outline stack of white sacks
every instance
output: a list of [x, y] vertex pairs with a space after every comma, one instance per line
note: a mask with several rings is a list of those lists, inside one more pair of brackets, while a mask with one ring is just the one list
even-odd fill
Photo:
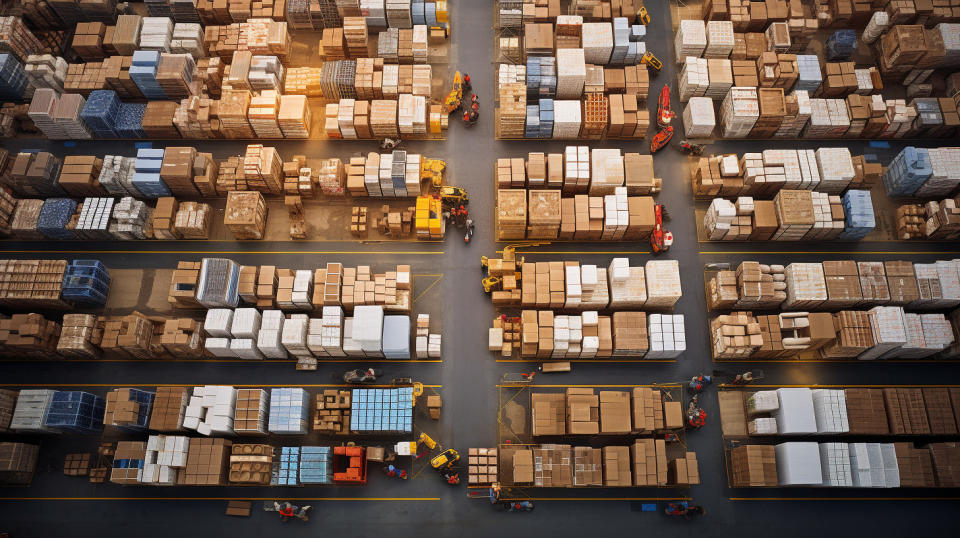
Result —
[[175, 485], [179, 469], [186, 467], [190, 438], [185, 436], [157, 435], [152, 435], [148, 437], [143, 469], [140, 482], [146, 484], [169, 485]]
[[893, 443], [843, 443], [789, 442], [776, 445], [775, 450], [779, 486], [869, 487], [874, 488], [892, 488], [900, 486], [899, 469]]
[[193, 393], [185, 410], [183, 428], [193, 430], [202, 435], [208, 436], [214, 434], [233, 434], [233, 423], [237, 393], [236, 389], [231, 386], [206, 385], [194, 388]]
[[716, 118], [714, 112], [713, 101], [708, 97], [691, 97], [687, 106], [684, 109], [682, 116], [685, 135], [692, 138], [707, 138], [711, 136], [716, 125]]

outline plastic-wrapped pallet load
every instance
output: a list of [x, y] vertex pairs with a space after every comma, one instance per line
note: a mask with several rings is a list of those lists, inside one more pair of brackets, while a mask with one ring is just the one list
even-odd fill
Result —
[[103, 429], [103, 420], [105, 405], [104, 399], [89, 393], [80, 391], [55, 391], [44, 421], [45, 426], [62, 432], [83, 433], [97, 433]]
[[402, 315], [400, 316], [383, 316], [383, 329], [382, 340], [383, 356], [388, 359], [410, 359], [410, 316]]
[[556, 66], [556, 99], [578, 99], [583, 93], [586, 76], [586, 63], [584, 50], [577, 48], [557, 49]]
[[747, 411], [749, 416], [760, 414], [775, 412], [779, 409], [779, 397], [776, 391], [769, 390], [765, 391], [758, 391], [753, 393], [747, 398], [746, 403]]
[[814, 407], [812, 392], [809, 388], [778, 388], [776, 392], [779, 400], [779, 406], [775, 414], [781, 435], [800, 435], [817, 433], [817, 424]]
[[351, 339], [358, 344], [365, 355], [375, 357], [383, 356], [383, 340], [384, 312], [382, 306], [364, 305], [354, 306], [354, 312]]
[[687, 137], [698, 138], [710, 138], [716, 125], [716, 120], [714, 114], [713, 101], [707, 97], [692, 97], [684, 109], [683, 116], [684, 131]]
[[727, 138], [744, 138], [749, 135], [759, 117], [759, 100], [756, 88], [733, 87], [721, 103], [720, 121], [722, 137]]
[[850, 487], [854, 486], [851, 472], [850, 451], [847, 443], [834, 443], [820, 443], [819, 447], [822, 478], [822, 485], [833, 487]]
[[301, 446], [300, 450], [299, 473], [299, 480], [301, 484], [333, 484], [333, 472], [332, 449], [329, 447], [317, 446]]
[[607, 65], [610, 61], [614, 46], [613, 33], [613, 29], [610, 22], [591, 22], [583, 24], [583, 31], [582, 38], [584, 54], [586, 63], [598, 65]]
[[845, 394], [843, 390], [821, 389], [813, 389], [812, 395], [818, 433], [849, 433], [849, 427]]
[[269, 433], [291, 435], [305, 435], [308, 431], [308, 421], [310, 402], [310, 395], [303, 388], [272, 388], [270, 394], [268, 429]]
[[915, 191], [914, 195], [920, 197], [934, 197], [945, 196], [955, 191], [960, 184], [960, 148], [932, 148], [928, 149], [928, 153], [931, 171], [930, 175], [919, 188]]
[[574, 100], [554, 100], [554, 123], [553, 138], [558, 139], [574, 139], [578, 138], [582, 124], [582, 111], [580, 101]]
[[820, 148], [815, 151], [817, 165], [820, 176], [820, 182], [816, 190], [831, 194], [839, 194], [844, 191], [856, 175], [853, 164], [852, 157], [848, 148], [843, 147], [835, 148]]
[[783, 309], [796, 310], [815, 309], [828, 299], [827, 287], [822, 263], [791, 263], [785, 269], [785, 277], [787, 298], [782, 304]]
[[699, 58], [688, 56], [681, 69], [679, 76], [678, 90], [681, 102], [686, 102], [693, 97], [705, 95], [710, 85], [709, 72], [709, 64], [707, 59]]
[[870, 190], [855, 190], [851, 189], [844, 194], [842, 199], [845, 222], [845, 229], [837, 238], [843, 240], [861, 240], [875, 228], [876, 222]]
[[705, 58], [728, 58], [733, 50], [735, 45], [734, 24], [730, 21], [711, 20], [706, 23], [706, 44], [703, 54]]
[[675, 260], [648, 260], [645, 265], [645, 269], [648, 295], [647, 306], [656, 308], [671, 307], [681, 298], [681, 282], [679, 270], [679, 262]]
[[209, 336], [219, 338], [229, 338], [232, 336], [230, 331], [232, 326], [234, 310], [227, 308], [211, 308], [207, 311], [204, 323], [204, 330]]
[[208, 308], [235, 308], [239, 302], [238, 288], [239, 278], [239, 265], [232, 260], [221, 258], [202, 258], [201, 264], [199, 283], [196, 294], [197, 301], [202, 305]]
[[878, 306], [869, 310], [868, 314], [873, 335], [874, 343], [873, 347], [858, 356], [858, 360], [870, 360], [882, 358], [885, 356], [896, 357], [896, 351], [907, 342], [903, 307]]
[[606, 271], [610, 282], [610, 308], [617, 309], [640, 308], [644, 306], [647, 300], [646, 280], [644, 268], [640, 266], [630, 267], [628, 258], [614, 258]]
[[675, 39], [676, 63], [681, 63], [685, 57], [690, 56], [698, 57], [702, 56], [707, 46], [707, 31], [705, 22], [701, 20], [681, 20]]
[[50, 198], [44, 201], [37, 220], [36, 230], [49, 239], [70, 239], [74, 238], [74, 232], [66, 227], [77, 210], [78, 205], [76, 201], [68, 198]]
[[818, 442], [788, 442], [775, 445], [778, 485], [783, 486], [818, 486], [823, 484], [820, 456]]
[[13, 54], [0, 54], [0, 98], [7, 100], [14, 101], [23, 98], [28, 86], [28, 82], [27, 73], [22, 65]]

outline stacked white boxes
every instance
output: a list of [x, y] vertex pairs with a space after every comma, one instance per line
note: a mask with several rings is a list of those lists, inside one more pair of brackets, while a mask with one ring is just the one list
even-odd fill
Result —
[[895, 455], [894, 445], [890, 443], [849, 443], [849, 454], [853, 487], [888, 488], [899, 487], [899, 478], [898, 465]]
[[291, 300], [295, 310], [306, 311], [314, 310], [311, 302], [313, 290], [313, 271], [309, 270], [296, 270], [294, 274], [294, 281], [291, 296]]
[[748, 415], [753, 416], [759, 414], [771, 413], [779, 410], [779, 397], [776, 391], [772, 390], [758, 391], [750, 395], [747, 399], [746, 403]]
[[924, 342], [924, 349], [939, 352], [954, 343], [955, 339], [951, 322], [942, 314], [921, 314], [920, 318], [922, 326]]
[[710, 138], [716, 125], [716, 119], [714, 113], [713, 101], [708, 97], [692, 97], [683, 111], [683, 118], [684, 130], [687, 137], [696, 138]]
[[646, 302], [647, 298], [645, 271], [641, 266], [630, 267], [628, 258], [613, 258], [608, 268], [607, 273], [610, 281], [609, 285], [610, 291], [610, 308], [617, 310], [642, 308]]
[[814, 212], [814, 224], [806, 234], [803, 239], [810, 240], [829, 240], [837, 238], [843, 231], [845, 223], [841, 220], [835, 220], [832, 213], [831, 204], [835, 204], [839, 205], [841, 201], [839, 196], [834, 196], [820, 192], [812, 192], [811, 195]]
[[195, 60], [203, 55], [203, 44], [204, 30], [200, 23], [176, 23], [173, 28], [170, 45], [170, 51], [174, 53], [183, 53], [190, 54]]
[[[338, 306], [324, 306], [322, 311], [320, 344], [324, 355], [335, 357], [340, 357], [344, 356], [343, 347], [343, 325], [344, 315], [342, 307]], [[315, 320], [311, 320], [311, 325]]]
[[204, 342], [204, 347], [212, 356], [220, 358], [236, 358], [230, 346], [231, 340], [230, 338], [215, 337], [207, 337]]
[[365, 355], [369, 357], [378, 357], [383, 355], [382, 347], [384, 319], [383, 306], [359, 305], [354, 307], [354, 312], [351, 339], [358, 344]]
[[344, 318], [343, 335], [343, 343], [342, 348], [346, 356], [351, 357], [364, 357], [365, 355], [359, 344], [353, 340], [352, 336], [353, 330], [353, 322], [354, 318], [350, 317]]
[[[412, 41], [413, 47], [413, 63], [421, 66], [428, 64], [429, 58], [428, 35], [428, 29], [426, 25], [419, 24], [413, 26], [413, 37]], [[432, 66], [425, 65], [428, 69]]]
[[821, 469], [821, 461], [818, 443], [814, 442], [788, 442], [775, 445], [775, 452], [778, 482], [779, 486], [822, 486], [823, 480]]
[[101, 186], [111, 194], [123, 196], [125, 195], [138, 196], [142, 196], [132, 182], [134, 171], [135, 158], [112, 155], [104, 155], [101, 171], [98, 180]]
[[140, 483], [163, 485], [175, 485], [179, 469], [186, 467], [190, 439], [185, 436], [152, 435], [148, 438], [142, 473], [140, 479]]
[[[867, 446], [867, 443], [848, 443], [851, 474], [852, 486], [865, 488], [876, 487], [883, 487], [882, 476], [882, 472], [879, 475], [881, 479], [879, 484], [874, 485], [873, 474], [874, 468], [870, 459], [870, 451]], [[879, 446], [875, 454], [879, 457]], [[882, 469], [882, 460], [880, 463]]]
[[583, 94], [586, 77], [586, 63], [584, 49], [575, 48], [567, 49], [557, 49], [556, 61], [557, 67], [557, 78], [556, 99], [579, 99]]
[[851, 472], [850, 451], [847, 443], [838, 443], [831, 442], [819, 444], [820, 459], [823, 485], [833, 487], [850, 487], [854, 485]]
[[733, 222], [737, 215], [737, 211], [734, 203], [722, 198], [714, 198], [712, 201], [705, 214], [703, 223], [705, 232], [708, 240], [720, 240], [724, 238], [730, 230]]
[[929, 160], [932, 174], [917, 190], [913, 196], [920, 197], [941, 197], [949, 195], [960, 185], [960, 148], [954, 147], [928, 148]]
[[[588, 336], [582, 335], [580, 358], [595, 358], [599, 350], [599, 336]], [[599, 324], [599, 313], [596, 311], [588, 311], [581, 314], [581, 335], [589, 329], [594, 332], [598, 330]]]
[[776, 391], [780, 405], [774, 415], [777, 421], [781, 435], [800, 435], [818, 433], [811, 388], [778, 388]]
[[231, 386], [225, 386], [205, 385], [194, 388], [193, 393], [186, 408], [183, 427], [206, 436], [216, 433], [223, 434], [233, 434], [233, 422], [237, 393], [236, 389]]
[[232, 309], [220, 308], [212, 308], [207, 311], [204, 326], [204, 330], [209, 336], [219, 338], [231, 338], [231, 329], [234, 311]]
[[82, 206], [75, 228], [78, 232], [82, 231], [81, 236], [94, 237], [103, 237], [107, 232], [114, 204], [114, 198], [84, 198]]
[[778, 432], [776, 419], [771, 417], [759, 417], [748, 422], [747, 426], [749, 435], [776, 435]]
[[756, 88], [742, 87], [732, 87], [722, 102], [720, 115], [722, 138], [743, 138], [749, 135], [759, 117], [759, 102]]
[[902, 307], [892, 306], [877, 306], [868, 311], [874, 342], [874, 346], [857, 357], [861, 360], [869, 360], [878, 359], [889, 353], [891, 358], [896, 356], [896, 351], [907, 342], [906, 331], [904, 321], [904, 311]]
[[410, 318], [406, 315], [391, 315], [383, 317], [382, 346], [383, 356], [387, 359], [410, 359]]
[[796, 97], [797, 101], [797, 114], [794, 116], [785, 116], [774, 137], [795, 138], [799, 138], [812, 113], [811, 110], [809, 93], [805, 90], [795, 90], [791, 95]]
[[294, 314], [284, 321], [281, 331], [281, 344], [287, 351], [291, 355], [299, 359], [304, 358], [312, 358], [312, 354], [307, 346], [307, 338], [309, 322], [309, 317], [305, 314]]
[[231, 331], [233, 338], [230, 343], [230, 349], [234, 356], [243, 359], [256, 360], [263, 359], [264, 355], [258, 350], [256, 338], [259, 332], [261, 324], [261, 316], [258, 310], [254, 308], [239, 308], [234, 310]]
[[169, 17], [144, 17], [142, 20], [142, 25], [140, 33], [139, 49], [164, 52], [171, 52], [171, 42], [173, 37], [174, 23]]
[[829, 298], [822, 263], [792, 263], [785, 268], [785, 278], [787, 286], [787, 299], [781, 305], [784, 310], [797, 309], [808, 309], [817, 307]]
[[938, 260], [936, 263], [937, 272], [940, 282], [942, 301], [941, 306], [954, 307], [960, 304], [960, 260]]
[[646, 305], [653, 308], [662, 308], [671, 307], [681, 298], [681, 282], [679, 268], [679, 262], [675, 260], [648, 260], [645, 265], [648, 298]]
[[281, 336], [283, 324], [285, 320], [284, 313], [280, 310], [264, 310], [262, 314], [260, 328], [257, 334], [256, 343], [259, 350], [266, 358], [275, 359], [284, 359], [288, 357], [287, 353], [281, 343]]
[[566, 146], [564, 154], [564, 189], [586, 188], [589, 184], [590, 180], [591, 167], [590, 162], [590, 149], [586, 146]]
[[[284, 80], [284, 67], [277, 56], [256, 55], [251, 58], [249, 71], [247, 77], [249, 83], [252, 90], [270, 90], [281, 91], [283, 87], [282, 81]], [[341, 132], [345, 128], [341, 123]]]
[[[503, 63], [499, 64], [497, 81], [499, 90], [499, 85], [511, 83], [519, 83], [526, 84], [526, 66], [523, 64], [510, 64]], [[557, 56], [558, 70], [558, 86], [557, 90], [559, 93], [561, 84], [560, 79], [561, 74], [560, 51], [565, 49], [560, 49]], [[582, 56], [582, 48], [581, 51], [580, 56]]]
[[707, 46], [707, 34], [706, 25], [703, 20], [681, 20], [675, 39], [675, 43], [676, 63], [680, 63], [688, 56], [698, 57], [702, 56]]
[[421, 154], [408, 154], [405, 166], [405, 175], [404, 179], [407, 196], [413, 197], [420, 196], [421, 192], [420, 187], [420, 178], [421, 158]]
[[372, 197], [382, 197], [382, 193], [379, 176], [380, 172], [380, 154], [376, 152], [369, 152], [367, 156], [364, 167], [364, 186], [368, 194]]
[[583, 24], [583, 30], [582, 39], [585, 61], [587, 64], [602, 65], [607, 65], [610, 61], [614, 46], [613, 28], [610, 22], [590, 22]]
[[576, 139], [579, 135], [582, 122], [582, 115], [581, 102], [578, 100], [554, 100], [554, 121], [553, 138], [558, 139]]
[[820, 182], [817, 187], [817, 191], [833, 194], [841, 194], [855, 178], [856, 174], [849, 149], [845, 147], [835, 147], [833, 148], [820, 148], [815, 151], [817, 165], [820, 176]]
[[288, 435], [305, 435], [308, 431], [308, 420], [310, 404], [310, 395], [302, 388], [271, 388], [270, 395], [268, 425], [267, 429], [270, 433]]
[[604, 226], [601, 240], [619, 240], [623, 238], [629, 224], [629, 205], [626, 187], [619, 186], [614, 188], [614, 194], [604, 195]]
[[678, 87], [681, 102], [688, 102], [692, 97], [705, 96], [710, 84], [708, 65], [707, 59], [688, 56], [680, 71]]
[[845, 395], [844, 390], [822, 389], [813, 389], [812, 395], [818, 433], [849, 433], [849, 426]]
[[652, 313], [647, 316], [648, 322], [648, 333], [649, 345], [646, 358], [661, 359], [676, 358], [686, 350], [684, 317], [681, 313], [675, 315]]
[[58, 430], [45, 427], [45, 421], [56, 391], [47, 389], [24, 389], [19, 392], [9, 426], [10, 430], [18, 432], [49, 433], [54, 433]]

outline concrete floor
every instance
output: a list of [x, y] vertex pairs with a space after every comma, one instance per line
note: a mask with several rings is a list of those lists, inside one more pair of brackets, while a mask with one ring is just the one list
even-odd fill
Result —
[[[286, 523], [284, 533], [303, 535], [383, 532], [393, 536], [489, 536], [506, 532], [519, 535], [582, 535], [600, 530], [622, 534], [639, 529], [685, 535], [804, 536], [819, 532], [854, 535], [956, 535], [949, 513], [957, 509], [957, 491], [729, 490], [726, 485], [715, 396], [704, 398], [711, 423], [687, 437], [690, 448], [698, 453], [703, 484], [685, 490], [655, 489], [526, 491], [541, 502], [532, 514], [494, 514], [486, 502], [467, 499], [463, 488], [449, 488], [428, 470], [408, 482], [390, 481], [374, 472], [366, 488], [158, 488], [94, 485], [41, 469], [32, 487], [0, 489], [0, 529], [15, 537], [65, 535], [86, 536], [134, 532], [141, 536], [224, 534], [250, 537], [282, 527], [275, 515], [256, 511], [250, 519], [224, 517], [225, 499], [296, 497], [316, 506], [310, 524]], [[460, 448], [493, 446], [496, 441], [497, 383], [503, 373], [530, 370], [533, 365], [496, 363], [486, 349], [486, 331], [495, 312], [479, 285], [478, 257], [503, 247], [493, 239], [491, 174], [495, 157], [521, 156], [530, 151], [560, 152], [565, 142], [495, 141], [493, 134], [493, 11], [489, 1], [458, 2], [452, 12], [457, 65], [471, 74], [482, 101], [484, 118], [471, 132], [452, 121], [447, 142], [412, 142], [406, 149], [448, 159], [452, 183], [469, 188], [477, 231], [469, 247], [454, 234], [444, 244], [311, 242], [215, 242], [3, 243], [5, 254], [18, 257], [98, 257], [109, 267], [170, 268], [180, 259], [198, 259], [207, 255], [228, 256], [241, 263], [306, 268], [330, 261], [378, 266], [408, 262], [416, 273], [443, 273], [443, 278], [431, 293], [440, 293], [445, 354], [441, 364], [385, 364], [386, 376], [409, 376], [441, 387], [445, 406], [440, 424], [428, 423], [445, 445]], [[688, 352], [674, 363], [576, 365], [573, 372], [539, 379], [550, 384], [642, 384], [683, 380], [716, 367], [731, 371], [761, 366], [770, 384], [824, 384], [943, 383], [957, 374], [956, 364], [868, 364], [714, 365], [709, 358], [702, 270], [704, 263], [756, 259], [770, 263], [835, 259], [927, 261], [957, 256], [956, 244], [879, 242], [809, 244], [697, 244], [686, 159], [670, 147], [656, 158], [655, 167], [665, 186], [657, 199], [670, 209], [676, 244], [666, 257], [680, 260], [685, 294], [674, 310], [687, 316]], [[330, 383], [331, 374], [354, 366], [346, 363], [323, 365], [316, 374], [297, 374], [289, 364], [213, 363], [46, 363], [4, 362], [0, 364], [0, 384], [68, 384], [122, 386], [130, 384], [191, 383], [299, 385]], [[615, 255], [628, 255], [634, 265], [649, 260], [647, 243], [554, 244], [524, 253], [531, 260], [570, 259], [605, 264]], [[675, 521], [654, 513], [640, 513], [640, 503], [686, 495], [707, 507], [708, 517], [693, 522]], [[282, 155], [337, 156], [376, 149], [374, 142], [285, 142], [276, 144]], [[654, 20], [648, 31], [648, 46], [662, 58], [672, 58], [670, 23], [665, 0], [646, 2]], [[135, 153], [131, 143], [80, 143], [74, 148], [15, 139], [4, 144], [11, 149], [47, 147], [58, 153]], [[97, 439], [67, 436], [42, 439], [43, 455], [93, 449]], [[719, 142], [709, 150], [741, 153], [773, 146], [774, 142]], [[197, 144], [218, 158], [241, 152], [243, 143], [222, 141]], [[674, 65], [667, 63], [650, 88], [654, 96], [664, 82], [675, 84]], [[647, 152], [648, 142], [619, 142], [590, 145]], [[873, 152], [862, 142], [830, 142], [858, 152]], [[925, 501], [868, 499], [894, 496], [931, 498]], [[776, 142], [783, 147], [812, 147], [825, 144]], [[42, 457], [41, 467], [61, 464], [56, 457]], [[839, 500], [805, 499], [828, 496]]]

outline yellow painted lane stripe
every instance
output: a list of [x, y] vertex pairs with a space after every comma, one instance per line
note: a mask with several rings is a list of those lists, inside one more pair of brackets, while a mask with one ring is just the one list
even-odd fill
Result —
[[[625, 359], [621, 360], [611, 359], [610, 360], [604, 359], [599, 360], [595, 359], [568, 359], [566, 360], [559, 360], [555, 362], [590, 363], [650, 363], [654, 364], [661, 363], [672, 363], [677, 362], [677, 359]], [[495, 362], [502, 363], [540, 363], [549, 364], [551, 361], [532, 359], [527, 360], [523, 359], [496, 359]]]
[[511, 384], [498, 384], [497, 387], [505, 386], [509, 387], [520, 386], [534, 386], [538, 388], [566, 388], [571, 387], [575, 388], [580, 387], [595, 387], [599, 388], [622, 387], [678, 387], [682, 386], [678, 383], [646, 384], [596, 384], [580, 385], [566, 384], [562, 385], [540, 384]]
[[842, 359], [746, 359], [742, 360], [738, 359], [723, 359], [713, 361], [720, 364], [727, 363], [753, 363], [787, 365], [796, 363], [841, 364], [851, 364], [856, 363], [865, 364], [869, 363], [878, 364], [894, 364], [917, 363], [931, 364], [942, 363], [947, 364], [956, 363], [960, 363], [960, 359], [894, 359], [872, 360]]
[[554, 497], [518, 497], [516, 498], [502, 498], [502, 500], [509, 501], [522, 501], [526, 500], [535, 501], [688, 501], [693, 500], [689, 497]]
[[732, 385], [722, 384], [719, 386], [742, 386], [754, 388], [889, 388], [958, 388], [960, 385], [948, 385], [940, 384], [920, 385], [916, 384], [902, 385], [891, 384], [873, 385], [844, 384], [844, 385], [815, 384], [797, 385], [784, 384], [768, 385], [751, 384], [747, 385]]
[[[553, 251], [531, 250], [522, 250], [518, 248], [515, 252], [517, 253], [530, 254], [609, 254], [614, 255], [618, 254], [622, 255], [631, 254], [637, 255], [646, 254], [650, 254], [650, 251], [572, 251]], [[502, 254], [502, 250], [497, 252]]]
[[[233, 359], [79, 359], [47, 360], [6, 358], [0, 359], [0, 363], [9, 362], [52, 363], [60, 364], [65, 363], [160, 363], [235, 363], [253, 365], [265, 363], [296, 363], [297, 359], [271, 359], [255, 360]], [[375, 363], [442, 363], [443, 359], [369, 359], [361, 357], [349, 359], [322, 359], [319, 364], [330, 363], [350, 363], [354, 362]]]

